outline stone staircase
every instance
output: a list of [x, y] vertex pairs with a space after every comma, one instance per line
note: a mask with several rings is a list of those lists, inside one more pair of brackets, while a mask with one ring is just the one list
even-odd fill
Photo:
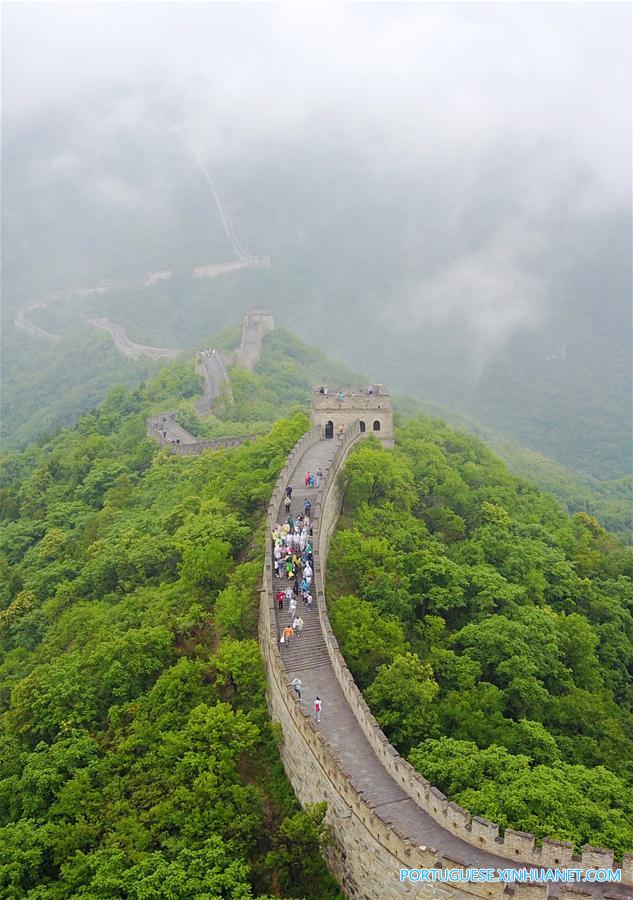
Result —
[[[289, 647], [280, 645], [283, 660], [288, 671], [292, 673], [292, 678], [307, 670], [331, 666], [329, 656], [317, 613], [316, 593], [313, 580], [312, 591], [313, 600], [312, 608], [308, 608], [299, 597], [297, 604], [297, 614], [304, 620], [304, 626], [300, 637], [294, 636]], [[304, 481], [305, 471], [310, 469], [310, 461], [307, 456], [302, 462], [303, 471], [298, 467], [293, 476], [293, 485], [298, 482], [293, 488], [291, 512], [296, 515], [303, 511], [305, 500], [308, 496], [314, 506], [316, 494], [316, 489], [305, 488]], [[278, 633], [280, 637], [284, 627], [292, 622], [287, 603], [284, 599], [284, 608], [281, 612], [277, 607], [275, 613]], [[283, 573], [279, 578], [273, 576], [273, 588], [275, 592], [293, 584]], [[288, 517], [282, 502], [278, 510], [277, 521], [282, 524]], [[314, 470], [324, 463], [318, 462], [313, 466]]]

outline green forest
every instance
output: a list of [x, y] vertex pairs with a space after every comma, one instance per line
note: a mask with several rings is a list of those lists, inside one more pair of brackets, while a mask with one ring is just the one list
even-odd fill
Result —
[[145, 416], [175, 407], [200, 391], [189, 362], [165, 368], [139, 389], [114, 388], [100, 408], [45, 442], [5, 456], [0, 501], [0, 896], [8, 898], [143, 898], [339, 897], [338, 887], [325, 868], [319, 850], [327, 841], [323, 805], [300, 811], [276, 751], [278, 736], [267, 715], [263, 666], [255, 637], [263, 552], [264, 514], [272, 487], [290, 449], [308, 424], [306, 414], [280, 402], [264, 436], [239, 448], [206, 453], [196, 459], [177, 459], [145, 438]]
[[[194, 409], [202, 390], [190, 358], [162, 367], [138, 388], [119, 386], [77, 425], [3, 456], [0, 518], [0, 895], [12, 898], [120, 898], [271, 897], [340, 897], [318, 851], [328, 842], [322, 805], [301, 812], [283, 772], [265, 702], [265, 677], [255, 637], [267, 499], [291, 447], [308, 426], [306, 403], [313, 383], [349, 381], [353, 375], [280, 329], [268, 336], [257, 371], [230, 370], [234, 403], [221, 396], [211, 417], [201, 421]], [[477, 438], [418, 414], [397, 424], [397, 449], [385, 452], [372, 438], [355, 450], [342, 475], [346, 501], [331, 552], [328, 592], [332, 621], [351, 670], [389, 738], [431, 782], [460, 804], [505, 826], [622, 851], [633, 848], [633, 737], [631, 552], [585, 511], [569, 517], [556, 500], [514, 475]], [[174, 457], [145, 438], [145, 417], [175, 409], [180, 422], [198, 436], [258, 435], [251, 443], [189, 459]], [[238, 328], [217, 335], [216, 347], [235, 347]]]
[[[102, 401], [107, 390], [121, 383], [133, 388], [165, 365], [148, 360], [136, 361], [124, 359], [106, 334], [80, 329], [56, 344], [16, 333], [3, 354], [3, 388], [0, 432], [3, 447], [16, 449], [32, 441], [45, 441], [52, 430], [73, 425], [78, 417]], [[190, 384], [173, 402], [181, 425], [202, 439], [265, 433], [270, 423], [283, 414], [280, 409], [290, 402], [306, 408], [311, 388], [320, 382], [363, 384], [371, 379], [331, 359], [281, 326], [265, 337], [263, 355], [255, 374], [235, 368], [230, 375], [236, 404], [227, 404], [221, 397], [211, 417], [201, 420], [194, 409], [201, 390], [186, 353], [182, 363], [188, 366]], [[407, 394], [395, 395], [396, 408], [405, 415], [432, 414], [480, 437], [519, 475], [529, 479], [561, 500], [569, 512], [586, 511], [627, 543], [633, 543], [632, 476], [603, 480], [570, 469], [550, 458], [507, 439], [478, 422], [430, 400], [421, 401]], [[231, 325], [209, 337], [202, 345], [230, 351], [240, 345], [241, 326]], [[161, 342], [163, 335], [143, 334], [135, 327], [133, 337]], [[166, 310], [161, 309], [158, 320], [165, 320]]]
[[431, 783], [474, 814], [538, 836], [613, 848], [619, 854], [633, 848], [633, 553], [583, 511], [570, 517], [555, 500], [515, 475], [476, 438], [456, 431], [439, 421], [420, 416], [398, 423], [395, 450], [386, 452], [372, 437], [353, 451], [343, 472], [344, 507], [330, 552], [327, 588], [330, 617], [345, 658], [372, 711], [391, 741]]

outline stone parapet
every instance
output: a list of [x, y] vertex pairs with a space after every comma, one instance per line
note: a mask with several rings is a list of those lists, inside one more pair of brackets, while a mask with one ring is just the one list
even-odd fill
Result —
[[182, 456], [195, 456], [206, 450], [216, 450], [238, 446], [246, 442], [255, 440], [258, 435], [201, 440], [185, 430], [176, 421], [176, 412], [171, 412], [149, 417], [146, 421], [146, 430], [147, 436], [154, 440], [160, 445], [166, 447], [172, 454]]

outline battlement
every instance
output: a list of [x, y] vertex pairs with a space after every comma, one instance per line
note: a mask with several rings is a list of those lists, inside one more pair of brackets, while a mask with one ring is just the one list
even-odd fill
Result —
[[321, 385], [314, 388], [312, 395], [310, 416], [311, 424], [322, 428], [324, 438], [338, 438], [358, 422], [361, 433], [372, 433], [385, 447], [392, 447], [394, 443], [393, 428], [393, 409], [391, 397], [383, 384], [373, 384], [364, 388], [357, 385], [345, 385], [334, 388], [327, 385]]

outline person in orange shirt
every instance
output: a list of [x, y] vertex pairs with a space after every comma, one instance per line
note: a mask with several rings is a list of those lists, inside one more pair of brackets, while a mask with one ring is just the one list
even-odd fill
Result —
[[290, 640], [294, 635], [294, 629], [289, 625], [284, 628], [282, 635], [284, 640], [285, 645], [288, 646], [290, 642]]

